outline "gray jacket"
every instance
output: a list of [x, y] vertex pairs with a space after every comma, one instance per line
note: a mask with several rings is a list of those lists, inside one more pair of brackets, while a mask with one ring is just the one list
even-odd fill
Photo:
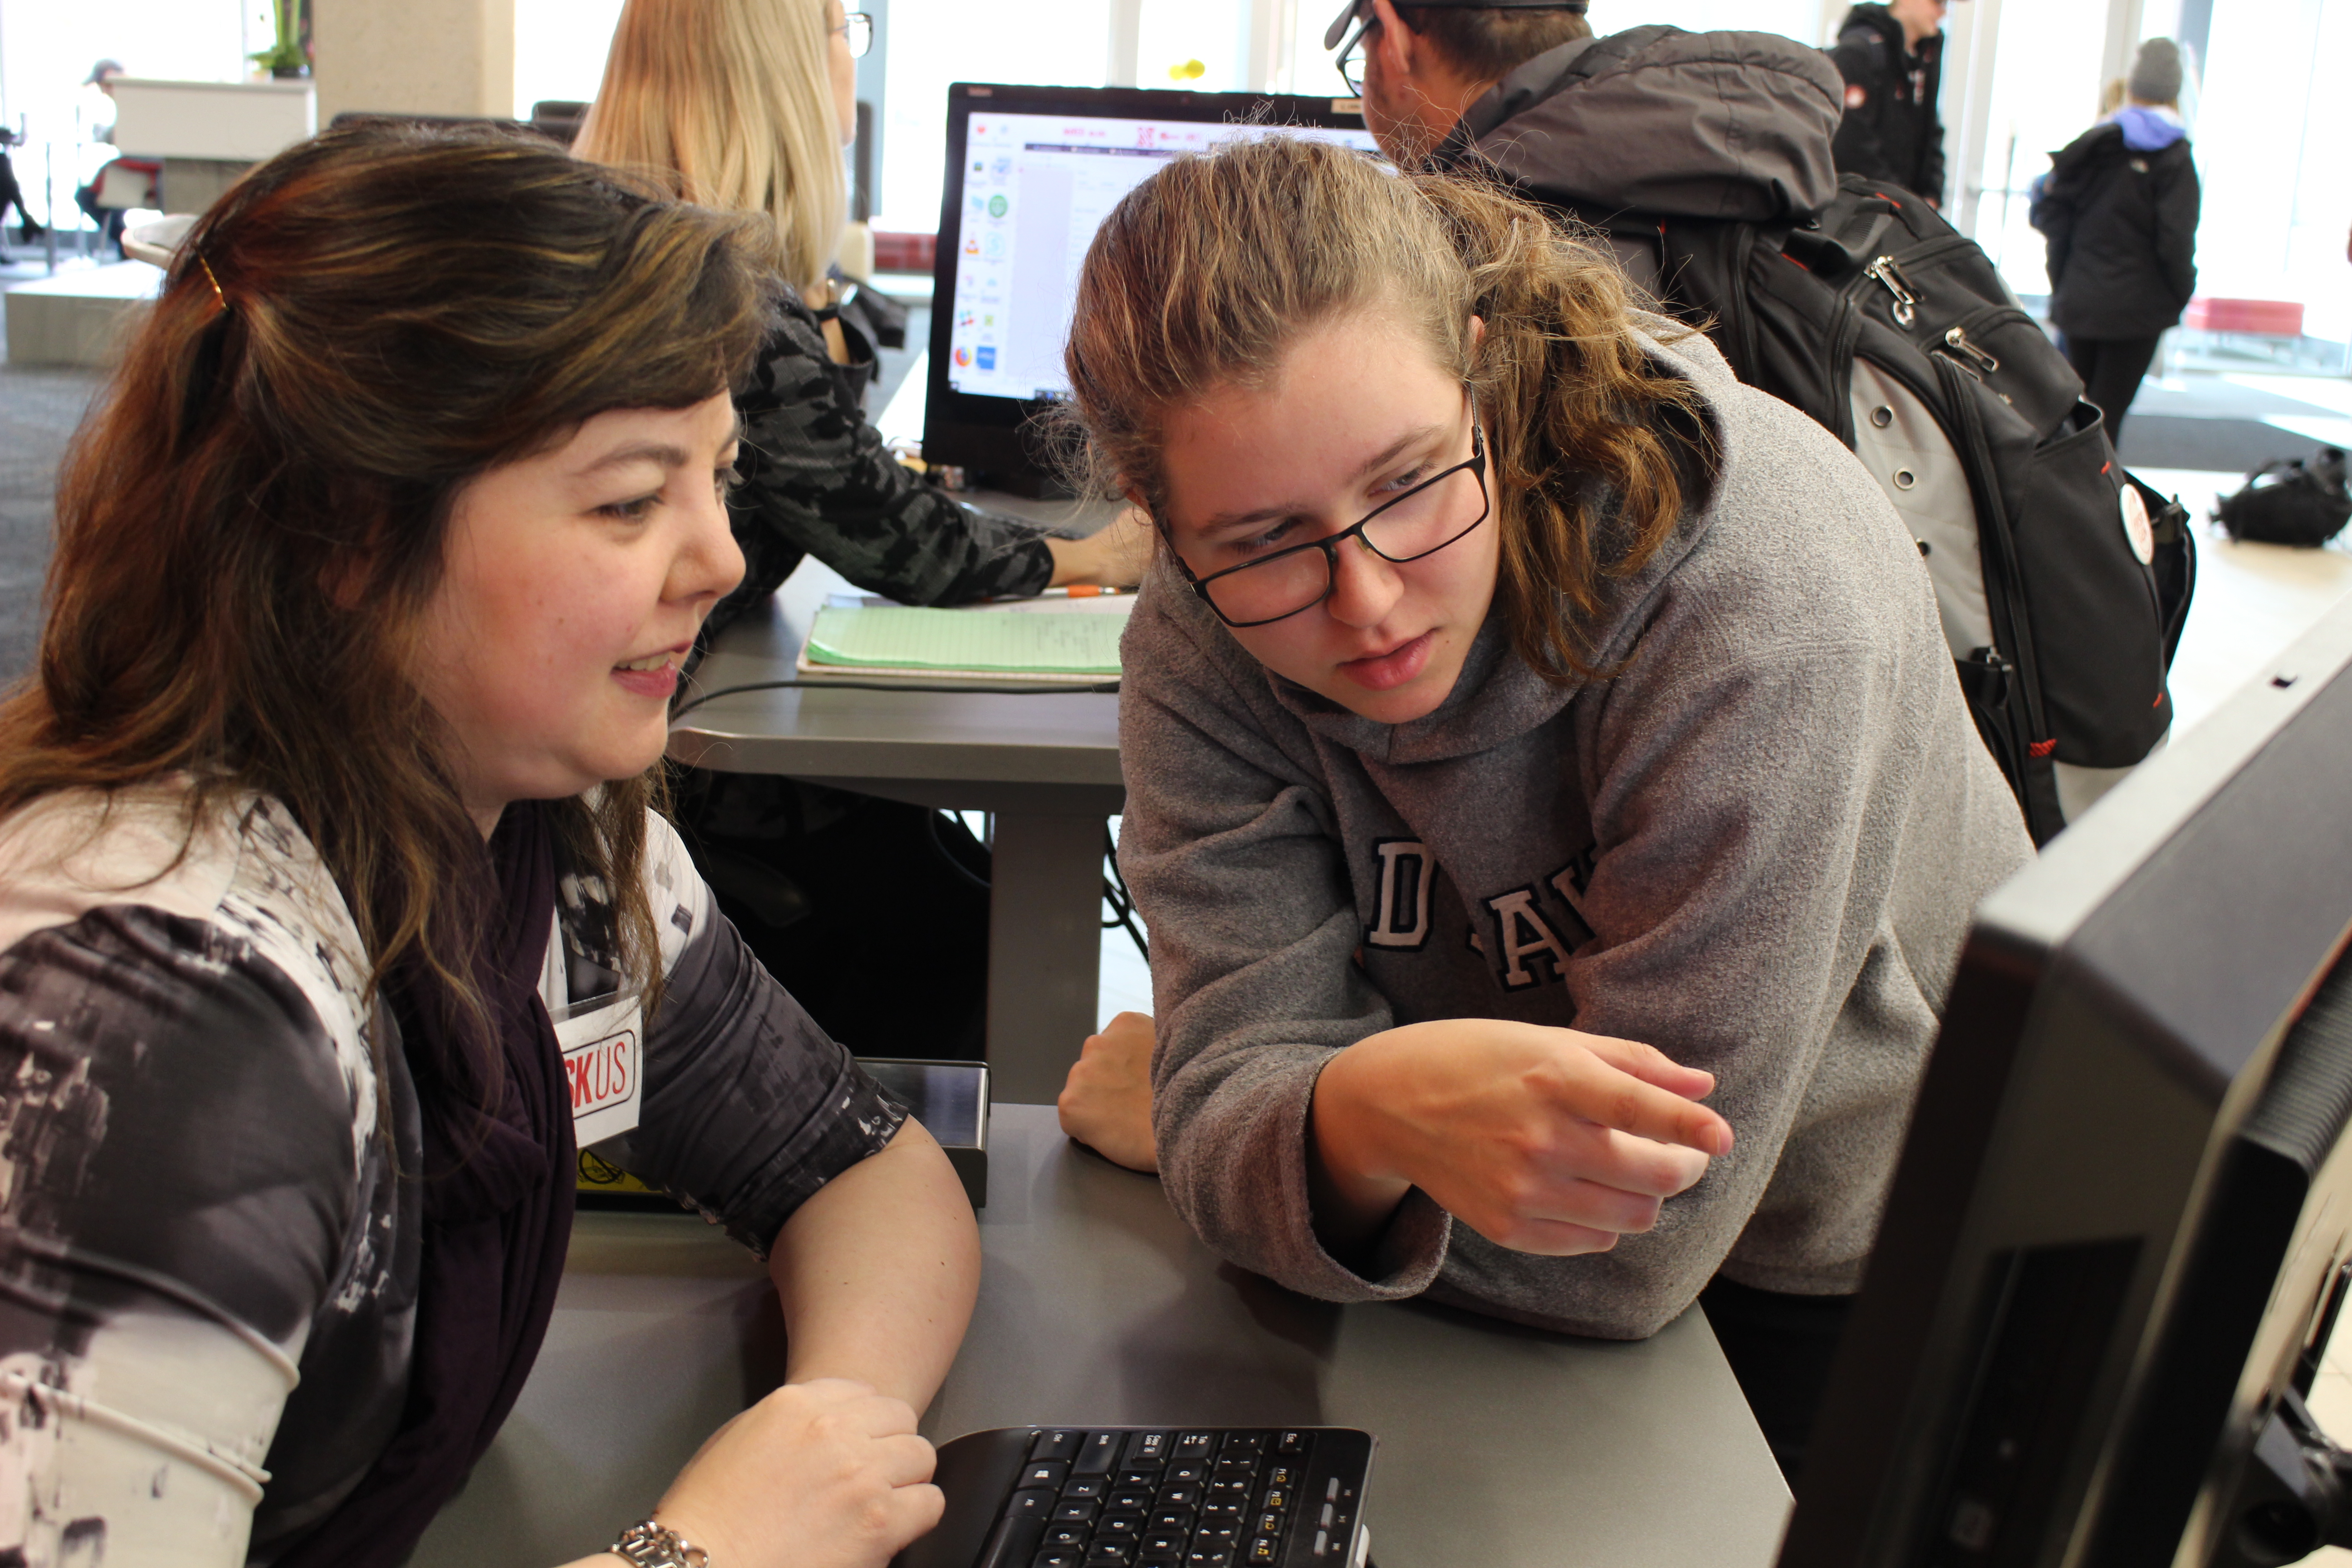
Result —
[[[1293, 1289], [1334, 1300], [1431, 1296], [1549, 1328], [1615, 1338], [1645, 1337], [1683, 1311], [1716, 1271], [1764, 1289], [1825, 1295], [1856, 1289], [1971, 908], [2032, 855], [2013, 799], [1968, 719], [1916, 548], [1871, 478], [1832, 437], [1788, 405], [1738, 384], [1706, 340], [1685, 336], [1658, 356], [1701, 388], [1724, 456], [1720, 485], [1641, 572], [1619, 583], [1593, 640], [1612, 679], [1554, 687], [1520, 662], [1490, 618], [1451, 697], [1428, 718], [1394, 727], [1364, 720], [1264, 670], [1164, 567], [1156, 569], [1126, 633], [1120, 744], [1129, 795], [1119, 859], [1150, 926], [1156, 1008], [1155, 1123], [1168, 1197], [1213, 1249]], [[1657, 1228], [1601, 1255], [1550, 1260], [1495, 1247], [1412, 1193], [1356, 1271], [1325, 1252], [1311, 1231], [1305, 1159], [1306, 1117], [1318, 1072], [1338, 1049], [1397, 1024], [1464, 1016], [1513, 1018], [1644, 1041], [1719, 1079], [1713, 1100], [1738, 1141], [1694, 1189], [1666, 1202]]]
[[1637, 29], [1606, 37], [1571, 40], [1521, 63], [1465, 112], [1435, 156], [1446, 167], [1483, 163], [1536, 201], [1573, 209], [1596, 225], [1617, 212], [1749, 222], [1791, 222], [1821, 208], [1837, 193], [1830, 141], [1840, 121], [1842, 83], [1836, 69], [1822, 53], [1776, 34]]

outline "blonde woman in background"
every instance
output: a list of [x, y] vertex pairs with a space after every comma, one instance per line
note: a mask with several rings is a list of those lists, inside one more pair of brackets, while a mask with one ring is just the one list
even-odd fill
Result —
[[[876, 365], [875, 343], [829, 268], [845, 221], [843, 148], [855, 133], [855, 60], [867, 36], [865, 17], [846, 17], [838, 0], [629, 0], [615, 29], [603, 83], [574, 150], [583, 158], [667, 174], [691, 201], [772, 217], [793, 290], [737, 403], [743, 436], [731, 520], [748, 564], [743, 583], [709, 616], [704, 638], [771, 594], [810, 554], [865, 589], [917, 605], [1035, 595], [1052, 584], [1138, 582], [1146, 555], [1143, 528], [1125, 521], [1087, 540], [1057, 539], [1024, 521], [961, 505], [895, 461], [862, 410]], [[688, 772], [677, 809], [699, 863], [753, 948], [833, 1033], [872, 1055], [978, 1055], [984, 1003], [987, 853], [955, 822], [918, 808], [772, 779]], [[895, 924], [910, 898], [928, 911], [932, 977], [924, 988], [890, 983], [857, 933]]]

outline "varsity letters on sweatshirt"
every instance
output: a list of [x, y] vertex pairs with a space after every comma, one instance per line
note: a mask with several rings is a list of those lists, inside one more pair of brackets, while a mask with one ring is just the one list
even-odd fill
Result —
[[[1158, 1029], [1154, 1107], [1160, 1166], [1170, 1200], [1213, 1249], [1293, 1289], [1334, 1300], [1432, 1296], [1541, 1326], [1606, 1337], [1646, 1337], [1685, 1309], [1716, 1271], [1757, 1288], [1809, 1295], [1856, 1289], [1972, 906], [2032, 854], [2014, 801], [1968, 719], [1917, 549], [1869, 476], [1832, 437], [1783, 403], [1738, 384], [1707, 342], [1646, 317], [1657, 360], [1700, 389], [1723, 460], [1719, 485], [1638, 574], [1613, 582], [1591, 640], [1607, 679], [1555, 686], [1520, 662], [1491, 616], [1446, 702], [1426, 719], [1391, 727], [1361, 718], [1265, 670], [1165, 567], [1147, 585], [1124, 641], [1120, 745], [1129, 795], [1119, 859], [1150, 927]], [[1641, 1041], [1718, 1078], [1712, 1100], [1738, 1139], [1695, 1188], [1666, 1202], [1656, 1229], [1588, 1258], [1540, 1258], [1489, 1244], [1413, 1192], [1356, 1269], [1319, 1246], [1308, 1213], [1305, 1137], [1316, 1076], [1336, 1050], [1398, 1024], [1460, 1017], [1511, 1018]]]

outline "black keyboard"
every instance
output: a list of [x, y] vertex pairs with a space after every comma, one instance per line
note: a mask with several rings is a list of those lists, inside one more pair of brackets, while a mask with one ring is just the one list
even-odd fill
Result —
[[1369, 1433], [1349, 1429], [1090, 1428], [1007, 1428], [969, 1435], [941, 1447], [936, 1478], [949, 1500], [940, 1529], [902, 1552], [894, 1568], [1364, 1568], [1368, 1541], [1360, 1509], [1374, 1446]]

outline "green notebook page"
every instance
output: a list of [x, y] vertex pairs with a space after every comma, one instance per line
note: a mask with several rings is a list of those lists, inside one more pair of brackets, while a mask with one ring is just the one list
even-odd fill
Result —
[[1116, 676], [1119, 673], [1118, 639], [1128, 618], [1123, 615], [1049, 612], [1010, 614], [909, 607], [824, 607], [818, 612], [805, 650], [811, 663], [884, 668]]

